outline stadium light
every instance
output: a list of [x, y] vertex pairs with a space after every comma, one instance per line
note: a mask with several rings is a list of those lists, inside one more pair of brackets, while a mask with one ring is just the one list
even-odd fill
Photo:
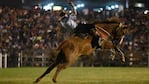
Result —
[[139, 7], [140, 8], [144, 7], [144, 4], [142, 3], [137, 3], [136, 2], [135, 7]]
[[115, 9], [115, 6], [113, 5], [112, 4], [111, 9]]
[[119, 8], [119, 5], [117, 4], [114, 5], [113, 6], [112, 4], [111, 9], [115, 9]]
[[145, 10], [144, 13], [145, 14], [149, 14], [149, 10]]
[[117, 3], [115, 6], [114, 4], [115, 8], [119, 8], [119, 5]]
[[64, 10], [67, 10], [67, 7], [64, 7]]
[[48, 5], [53, 6], [54, 6], [54, 3], [53, 2]]
[[51, 10], [54, 5], [54, 3], [50, 3], [46, 5], [42, 8], [47, 11], [47, 10]]
[[103, 11], [103, 8], [100, 8], [101, 11]]
[[106, 6], [107, 11], [108, 10], [112, 10], [113, 9], [109, 6]]
[[83, 4], [79, 4], [75, 6], [75, 9], [80, 8], [86, 7], [85, 6], [85, 4], [81, 3]]
[[119, 5], [118, 4], [114, 4], [116, 5], [106, 6], [107, 11], [108, 10], [118, 9], [119, 7]]
[[84, 4], [80, 4], [80, 7], [84, 7], [85, 5]]
[[103, 11], [103, 8], [96, 8], [94, 9], [92, 10], [99, 13]]
[[53, 10], [55, 11], [59, 11], [63, 8], [60, 6], [53, 6]]

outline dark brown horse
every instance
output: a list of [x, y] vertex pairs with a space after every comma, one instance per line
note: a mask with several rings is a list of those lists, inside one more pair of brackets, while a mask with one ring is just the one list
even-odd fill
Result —
[[51, 55], [57, 58], [55, 60], [42, 75], [36, 79], [34, 83], [36, 83], [40, 81], [46, 74], [50, 73], [51, 70], [57, 66], [57, 69], [52, 79], [54, 83], [55, 82], [56, 82], [57, 77], [59, 73], [61, 70], [66, 68], [71, 65], [75, 63], [75, 62], [78, 58], [79, 57], [83, 55], [91, 56], [91, 55], [95, 49], [96, 48], [92, 48], [91, 43], [92, 38], [93, 37], [89, 36], [85, 38], [86, 39], [82, 38], [75, 36], [76, 37], [71, 37], [68, 39], [63, 41], [53, 52], [52, 54], [51, 52]]

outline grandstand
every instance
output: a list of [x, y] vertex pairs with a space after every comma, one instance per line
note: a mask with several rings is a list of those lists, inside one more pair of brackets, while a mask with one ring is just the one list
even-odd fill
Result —
[[[10, 7], [0, 6], [0, 17], [1, 15], [0, 24], [0, 68], [5, 67], [3, 68], [12, 67], [34, 66], [48, 66], [51, 62], [49, 58], [50, 58], [48, 51], [47, 53], [48, 47], [53, 48], [55, 48], [59, 43], [63, 39], [56, 36], [55, 28], [54, 28], [57, 21], [57, 17], [59, 13], [60, 12], [51, 11], [30, 10], [26, 9], [14, 8]], [[119, 56], [116, 56], [116, 60], [112, 61], [110, 60], [109, 55], [109, 50], [107, 50], [107, 54], [105, 56], [106, 58], [102, 64], [101, 62], [102, 60], [100, 54], [101, 53], [100, 49], [96, 51], [95, 57], [97, 58], [92, 65], [95, 66], [149, 66], [149, 15], [139, 11], [136, 9], [130, 8], [128, 9], [124, 9], [123, 11], [107, 10], [103, 10], [102, 12], [98, 13], [94, 11], [90, 10], [89, 9], [90, 13], [88, 15], [84, 15], [81, 10], [79, 13], [80, 20], [84, 21], [85, 20], [89, 22], [93, 20], [103, 21], [110, 17], [114, 16], [118, 16], [123, 18], [124, 22], [132, 29], [131, 33], [127, 35], [126, 36], [123, 43], [121, 47], [124, 52], [125, 52], [127, 61], [124, 63], [121, 62]], [[81, 66], [90, 66], [90, 64], [88, 64], [87, 59], [81, 58], [79, 59], [83, 61], [78, 61], [78, 64], [74, 65]], [[12, 6], [18, 3], [13, 3], [9, 6]], [[18, 7], [20, 6], [22, 5], [18, 5]], [[22, 2], [17, 2], [20, 3]]]

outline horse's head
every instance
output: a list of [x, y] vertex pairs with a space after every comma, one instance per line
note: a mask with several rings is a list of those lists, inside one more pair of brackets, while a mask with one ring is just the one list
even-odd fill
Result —
[[121, 37], [122, 36], [128, 33], [128, 29], [127, 25], [126, 25], [122, 23], [120, 23], [118, 27], [116, 29], [116, 35]]
[[117, 45], [120, 44], [121, 46], [121, 42], [122, 43], [125, 36], [128, 32], [128, 30], [127, 26], [121, 23], [119, 25], [114, 32], [112, 38], [113, 36], [112, 40], [116, 46]]
[[100, 35], [98, 36], [105, 40], [109, 40], [110, 41], [111, 40], [117, 42], [121, 41], [122, 37], [123, 39], [125, 34], [126, 35], [128, 33], [128, 29], [127, 26], [121, 23], [111, 22], [113, 23], [109, 22], [104, 23], [106, 22], [102, 23], [98, 23], [95, 25], [97, 33]]

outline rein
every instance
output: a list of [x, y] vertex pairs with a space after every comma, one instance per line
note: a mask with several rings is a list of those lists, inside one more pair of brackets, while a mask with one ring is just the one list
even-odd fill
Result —
[[[95, 26], [97, 31], [100, 31], [97, 29], [100, 29], [101, 30], [109, 36], [111, 36], [111, 35], [108, 31], [103, 28], [96, 25]], [[98, 33], [99, 35], [99, 32]]]

